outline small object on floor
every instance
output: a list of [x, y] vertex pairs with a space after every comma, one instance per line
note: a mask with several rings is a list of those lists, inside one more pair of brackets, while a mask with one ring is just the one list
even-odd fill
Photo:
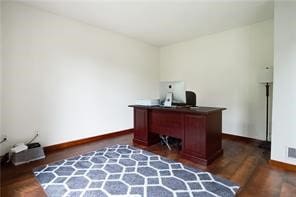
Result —
[[29, 143], [31, 144], [27, 144], [29, 150], [30, 149], [40, 147], [41, 147], [40, 143]]
[[11, 147], [11, 152], [14, 153], [18, 153], [28, 149], [28, 146], [23, 143], [19, 143], [21, 144], [16, 144], [12, 149]]
[[164, 144], [169, 148], [167, 149], [172, 150], [169, 144], [169, 140], [168, 142], [169, 137], [164, 135], [160, 135], [161, 140], [162, 144]]
[[161, 144], [164, 145], [166, 145], [170, 151], [171, 150], [174, 149], [172, 148], [179, 150], [181, 149], [181, 140], [176, 138], [171, 137], [162, 135], [160, 135], [161, 140]]
[[179, 150], [181, 149], [181, 140], [177, 138], [171, 137], [169, 137], [169, 143], [171, 147], [176, 149]]
[[10, 153], [10, 157], [13, 164], [17, 166], [25, 163], [29, 163], [29, 162], [45, 158], [45, 155], [43, 149], [39, 143], [33, 143], [25, 145], [23, 144], [22, 143], [21, 147], [17, 146], [19, 148], [15, 148], [11, 149]]

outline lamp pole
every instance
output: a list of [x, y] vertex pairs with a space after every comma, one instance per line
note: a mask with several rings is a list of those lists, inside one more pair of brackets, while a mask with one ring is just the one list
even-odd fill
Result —
[[269, 87], [270, 87], [269, 83], [266, 83], [265, 88], [266, 86], [266, 142], [268, 142], [269, 130], [269, 126], [268, 128], [269, 124], [269, 119], [268, 121], [269, 117], [269, 113], [268, 115], [269, 109]]
[[266, 97], [266, 123], [265, 127], [266, 131], [266, 136], [265, 141], [262, 142], [259, 146], [259, 147], [264, 149], [269, 150], [271, 149], [271, 143], [269, 140], [269, 90], [273, 80], [272, 77], [272, 68], [270, 67], [266, 67], [262, 70], [261, 74], [260, 83], [261, 83], [265, 85]]

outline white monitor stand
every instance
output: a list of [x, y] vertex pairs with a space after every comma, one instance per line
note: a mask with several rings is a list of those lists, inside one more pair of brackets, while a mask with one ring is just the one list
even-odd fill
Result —
[[173, 93], [172, 92], [168, 92], [165, 99], [164, 106], [167, 107], [171, 107], [172, 105]]
[[161, 81], [159, 90], [160, 92], [160, 99], [164, 107], [173, 107], [173, 104], [176, 103], [186, 103], [185, 85], [184, 82], [180, 81]]

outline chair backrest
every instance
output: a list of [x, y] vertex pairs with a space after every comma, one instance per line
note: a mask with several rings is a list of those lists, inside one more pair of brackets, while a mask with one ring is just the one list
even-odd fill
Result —
[[192, 91], [186, 91], [186, 105], [196, 106], [196, 94]]

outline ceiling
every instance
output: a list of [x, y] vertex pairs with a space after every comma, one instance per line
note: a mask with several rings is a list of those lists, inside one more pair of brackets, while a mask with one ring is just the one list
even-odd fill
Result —
[[268, 19], [273, 18], [273, 1], [267, 0], [210, 0], [197, 0], [193, 1], [183, 0], [132, 0], [104, 0], [83, 0], [47, 0], [39, 1], [25, 0], [20, 2], [60, 15], [68, 17], [115, 32], [158, 46], [162, 46], [194, 38], [195, 37], [222, 31], [236, 27], [251, 24]]

